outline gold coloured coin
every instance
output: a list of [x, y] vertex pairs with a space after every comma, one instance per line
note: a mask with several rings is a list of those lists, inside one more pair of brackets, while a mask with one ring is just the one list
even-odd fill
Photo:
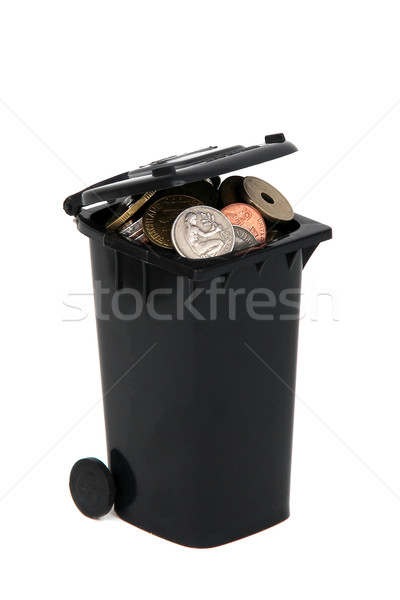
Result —
[[111, 231], [115, 231], [117, 229], [122, 225], [136, 213], [155, 193], [154, 191], [149, 191], [142, 196], [127, 209], [123, 214], [113, 221], [106, 226], [107, 230]]
[[290, 204], [287, 200], [278, 190], [268, 183], [258, 178], [249, 176], [244, 178], [241, 189], [244, 200], [256, 208], [268, 222], [283, 221], [289, 221], [293, 218], [294, 214], [293, 210]]
[[171, 236], [172, 225], [176, 217], [184, 210], [191, 207], [204, 204], [201, 201], [191, 196], [178, 194], [176, 195], [168, 195], [157, 200], [150, 206], [146, 210], [143, 216], [143, 230], [148, 239], [154, 244], [163, 248], [172, 249], [174, 248]]
[[111, 205], [110, 208], [112, 210], [112, 214], [105, 223], [106, 229], [114, 221], [122, 215], [132, 204], [134, 202], [138, 199], [138, 196], [131, 196], [126, 197], [121, 203]]

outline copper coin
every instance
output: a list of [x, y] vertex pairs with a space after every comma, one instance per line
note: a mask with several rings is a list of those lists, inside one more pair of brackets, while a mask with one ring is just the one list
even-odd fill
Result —
[[240, 203], [235, 203], [225, 207], [221, 211], [230, 221], [234, 225], [238, 225], [243, 227], [253, 234], [259, 244], [265, 242], [266, 238], [266, 226], [262, 215], [254, 208], [248, 204]]
[[287, 200], [278, 190], [268, 183], [256, 177], [245, 177], [243, 181], [242, 188], [243, 199], [257, 209], [263, 215], [266, 220], [271, 222], [280, 221], [290, 221], [294, 215], [293, 209]]
[[171, 235], [172, 226], [174, 221], [179, 214], [186, 209], [191, 207], [204, 204], [201, 201], [193, 197], [181, 194], [172, 195], [160, 198], [151, 205], [145, 212], [143, 216], [143, 229], [146, 236], [152, 243], [163, 248], [172, 249], [174, 248]]
[[223, 206], [225, 206], [242, 201], [241, 190], [242, 183], [244, 178], [240, 176], [230, 176], [222, 182], [219, 189]]

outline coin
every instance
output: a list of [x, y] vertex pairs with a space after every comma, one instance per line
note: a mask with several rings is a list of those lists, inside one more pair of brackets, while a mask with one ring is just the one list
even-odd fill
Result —
[[116, 232], [131, 242], [149, 242], [143, 230], [142, 217], [136, 221], [132, 219], [127, 222], [118, 229]]
[[108, 224], [107, 229], [110, 231], [114, 231], [123, 224], [139, 210], [155, 193], [154, 191], [149, 191], [143, 195], [136, 201], [119, 217]]
[[237, 202], [241, 202], [242, 198], [240, 189], [244, 178], [240, 176], [230, 176], [221, 183], [220, 189], [221, 201], [224, 206]]
[[110, 205], [110, 209], [112, 212], [112, 214], [106, 222], [105, 224], [106, 228], [114, 221], [122, 215], [132, 203], [136, 201], [139, 198], [136, 196], [128, 196], [121, 202]]
[[248, 204], [240, 203], [233, 203], [223, 208], [222, 213], [230, 220], [233, 225], [238, 225], [243, 227], [253, 234], [259, 244], [265, 242], [266, 236], [266, 226], [263, 218], [257, 210]]
[[228, 219], [218, 210], [208, 206], [203, 205], [189, 208], [182, 212], [175, 220], [172, 227], [171, 235], [174, 246], [178, 253], [187, 258], [196, 259], [210, 258], [222, 255], [231, 252], [234, 246], [235, 237], [232, 225]]
[[154, 199], [159, 199], [159, 198], [171, 195], [184, 195], [194, 197], [201, 201], [201, 204], [205, 205], [209, 205], [217, 208], [219, 204], [219, 193], [215, 188], [211, 181], [204, 180], [202, 181], [194, 182], [163, 190], [157, 192]]
[[258, 245], [258, 242], [254, 235], [245, 228], [241, 226], [237, 225], [233, 225], [233, 228], [235, 236], [234, 251], [244, 250], [254, 246]]
[[288, 221], [292, 219], [294, 215], [293, 209], [287, 200], [280, 192], [267, 182], [255, 177], [245, 177], [242, 186], [242, 194], [244, 200], [259, 210], [266, 220], [271, 222], [280, 221]]
[[144, 232], [142, 232], [142, 233], [133, 239], [132, 241], [137, 242], [144, 243], [148, 243], [149, 241], [149, 240], [146, 236]]
[[174, 247], [171, 236], [171, 231], [172, 225], [177, 216], [184, 210], [195, 206], [202, 205], [201, 201], [191, 196], [180, 194], [173, 194], [157, 199], [151, 206], [147, 208], [143, 216], [143, 229], [148, 239], [153, 243], [163, 248], [173, 249]]
[[142, 217], [136, 221], [132, 219], [120, 227], [117, 232], [124, 237], [128, 239], [136, 239], [139, 235], [143, 233], [143, 228]]

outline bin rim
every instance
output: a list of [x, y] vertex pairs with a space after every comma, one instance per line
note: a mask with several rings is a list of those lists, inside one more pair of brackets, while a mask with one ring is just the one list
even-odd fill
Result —
[[152, 265], [196, 281], [201, 281], [220, 276], [225, 276], [231, 272], [252, 264], [261, 269], [265, 262], [280, 255], [294, 254], [299, 250], [303, 250], [303, 267], [320, 242], [332, 239], [332, 229], [326, 225], [295, 213], [292, 221], [296, 229], [278, 240], [268, 242], [263, 246], [259, 246], [239, 252], [233, 252], [213, 258], [193, 260], [182, 257], [173, 251], [151, 246], [147, 244], [134, 243], [114, 232], [108, 231], [93, 218], [99, 211], [104, 210], [104, 205], [83, 210], [76, 218], [77, 227], [80, 232], [94, 241], [110, 249], [141, 261], [143, 264]]

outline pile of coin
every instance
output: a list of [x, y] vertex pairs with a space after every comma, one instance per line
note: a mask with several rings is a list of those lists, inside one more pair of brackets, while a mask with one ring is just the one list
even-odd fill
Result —
[[293, 209], [284, 196], [270, 184], [256, 177], [229, 176], [223, 182], [217, 177], [156, 192], [150, 191], [140, 196], [131, 196], [126, 198], [113, 209], [113, 214], [105, 224], [107, 230], [115, 232], [132, 242], [141, 244], [145, 243], [176, 251], [185, 258], [196, 259], [212, 258], [232, 252], [244, 251], [277, 240], [283, 235], [282, 226], [293, 218]]

